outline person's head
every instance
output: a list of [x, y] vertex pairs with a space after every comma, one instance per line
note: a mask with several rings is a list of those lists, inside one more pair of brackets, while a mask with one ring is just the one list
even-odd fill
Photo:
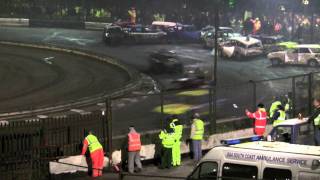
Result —
[[195, 113], [193, 116], [193, 119], [199, 119], [200, 118], [200, 114], [199, 113]]
[[263, 108], [264, 108], [264, 104], [260, 103], [257, 105], [257, 107], [258, 109]]
[[133, 125], [130, 125], [129, 127], [129, 131], [131, 131], [135, 129]]
[[172, 114], [170, 118], [171, 120], [178, 119], [178, 115], [174, 114], [173, 115]]
[[92, 130], [84, 130], [84, 135], [87, 136], [91, 134], [93, 134]]
[[316, 108], [320, 107], [320, 98], [315, 98], [317, 99], [314, 99], [313, 103], [314, 107], [318, 107]]

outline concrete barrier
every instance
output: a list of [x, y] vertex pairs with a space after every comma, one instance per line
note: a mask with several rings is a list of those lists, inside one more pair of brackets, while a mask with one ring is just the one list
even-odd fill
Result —
[[98, 30], [103, 30], [105, 26], [110, 25], [113, 23], [101, 22], [92, 22], [74, 21], [54, 20], [31, 19], [25, 18], [0, 18], [0, 26], [4, 26], [23, 27], [41, 27], [68, 28], [77, 29]]
[[29, 25], [29, 19], [21, 18], [0, 18], [0, 26], [8, 26], [23, 27], [28, 27]]

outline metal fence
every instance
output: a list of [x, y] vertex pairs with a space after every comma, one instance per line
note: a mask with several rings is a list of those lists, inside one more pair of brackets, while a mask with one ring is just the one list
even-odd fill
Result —
[[[140, 131], [150, 131], [156, 129], [162, 129], [166, 127], [167, 123], [166, 118], [171, 115], [178, 114], [183, 124], [191, 125], [191, 117], [194, 112], [200, 113], [205, 121], [212, 124], [224, 122], [231, 119], [243, 119], [245, 115], [245, 108], [254, 111], [258, 103], [264, 103], [268, 110], [275, 97], [285, 102], [286, 95], [292, 100], [292, 105], [291, 118], [301, 112], [305, 116], [309, 115], [312, 109], [312, 99], [319, 96], [319, 88], [320, 72], [300, 75], [294, 76], [287, 78], [280, 78], [271, 80], [253, 81], [246, 83], [224, 86], [218, 86], [215, 91], [211, 88], [170, 91], [158, 94], [135, 96], [129, 96], [116, 99], [112, 103], [113, 124], [112, 128], [118, 130], [113, 132], [114, 137], [126, 133], [128, 125], [134, 125]], [[211, 132], [215, 132], [216, 127], [212, 127]], [[216, 98], [216, 101], [210, 101]], [[212, 92], [216, 92], [214, 95]]]
[[49, 176], [48, 167], [48, 161], [58, 159], [56, 158], [80, 154], [81, 144], [86, 130], [93, 130], [105, 145], [106, 129], [105, 116], [102, 116], [101, 113], [94, 113], [89, 115], [73, 115], [69, 117], [54, 118], [26, 121], [11, 122], [8, 124], [2, 124], [0, 127], [0, 173], [1, 179], [41, 179]]
[[143, 144], [157, 143], [157, 133], [168, 125], [167, 117], [173, 114], [177, 114], [185, 126], [184, 138], [187, 139], [191, 121], [191, 115], [195, 112], [200, 113], [207, 125], [206, 130], [207, 135], [215, 133], [226, 132], [251, 127], [253, 122], [244, 117], [244, 111], [247, 108], [253, 111], [257, 103], [263, 102], [268, 108], [273, 101], [273, 97], [282, 97], [288, 93], [292, 101], [293, 109], [290, 115], [294, 116], [301, 112], [305, 117], [309, 115], [312, 109], [312, 99], [320, 96], [320, 72], [313, 73], [271, 80], [255, 81], [251, 81], [247, 83], [237, 84], [226, 86], [219, 86], [214, 89], [206, 88], [163, 92], [156, 94], [123, 97], [106, 101], [106, 110], [103, 115], [100, 111], [85, 115], [70, 115], [59, 118], [51, 118], [22, 121], [16, 121], [0, 124], [0, 175], [6, 179], [30, 179], [40, 177], [46, 177], [48, 174], [48, 161], [62, 157], [80, 154], [81, 144], [84, 137], [85, 130], [93, 130], [103, 144], [108, 153], [114, 149], [118, 149], [122, 148], [124, 138], [128, 131], [128, 125], [134, 125], [139, 132], [144, 132], [142, 140]]

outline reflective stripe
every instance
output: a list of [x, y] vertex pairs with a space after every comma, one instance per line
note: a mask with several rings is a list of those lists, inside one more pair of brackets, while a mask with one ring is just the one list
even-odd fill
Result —
[[255, 128], [265, 128], [265, 126], [255, 126]]

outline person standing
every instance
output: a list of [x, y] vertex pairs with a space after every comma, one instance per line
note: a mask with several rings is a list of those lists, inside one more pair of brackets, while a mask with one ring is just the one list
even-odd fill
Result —
[[92, 161], [92, 177], [97, 177], [102, 176], [102, 173], [104, 161], [104, 153], [103, 148], [98, 139], [95, 135], [93, 135], [92, 131], [90, 131], [86, 134], [88, 134], [85, 138], [83, 142], [83, 146], [81, 155], [84, 155], [89, 147], [90, 157]]
[[204, 132], [204, 122], [200, 119], [200, 115], [197, 113], [195, 113], [193, 117], [193, 122], [191, 128], [191, 133], [190, 137], [192, 141], [192, 148], [193, 156], [195, 161], [199, 161], [201, 159], [202, 155], [202, 143]]
[[313, 104], [315, 108], [315, 109], [312, 115], [309, 117], [308, 121], [310, 124], [313, 120], [314, 132], [314, 141], [316, 146], [320, 146], [320, 99], [315, 99], [313, 102]]
[[246, 114], [249, 118], [254, 119], [255, 119], [254, 128], [254, 134], [261, 136], [265, 133], [266, 126], [267, 122], [267, 113], [265, 109], [263, 104], [261, 103], [259, 104], [258, 104], [256, 112], [252, 113], [246, 109]]
[[274, 127], [286, 120], [286, 114], [283, 106], [282, 105], [278, 105], [277, 108], [277, 109], [273, 115], [274, 116], [270, 119], [273, 120], [273, 127]]
[[284, 108], [286, 113], [286, 119], [292, 118], [291, 117], [291, 115], [293, 110], [293, 106], [291, 98], [292, 97], [292, 93], [287, 93], [289, 94], [285, 95], [285, 101], [284, 105], [285, 104]]
[[175, 141], [172, 148], [172, 165], [175, 166], [180, 166], [181, 164], [181, 141], [183, 130], [183, 126], [180, 122], [179, 119], [175, 118], [175, 120], [174, 118], [170, 124], [170, 127], [173, 129], [174, 133], [174, 139]]
[[141, 143], [140, 134], [136, 132], [136, 131], [133, 125], [129, 127], [128, 140], [128, 169], [129, 173], [134, 173], [134, 164], [136, 164], [138, 168], [137, 172], [141, 172], [142, 168], [141, 160], [140, 157]]
[[162, 130], [160, 134], [159, 133], [159, 137], [162, 141], [161, 163], [160, 168], [162, 169], [166, 168], [170, 169], [172, 165], [172, 148], [174, 144], [174, 134], [172, 130], [170, 129], [168, 129], [168, 133], [166, 130]]
[[282, 104], [278, 97], [273, 97], [274, 102], [271, 104], [269, 112], [269, 117], [272, 118], [273, 116], [273, 115], [277, 109], [278, 107], [278, 105], [282, 105]]

